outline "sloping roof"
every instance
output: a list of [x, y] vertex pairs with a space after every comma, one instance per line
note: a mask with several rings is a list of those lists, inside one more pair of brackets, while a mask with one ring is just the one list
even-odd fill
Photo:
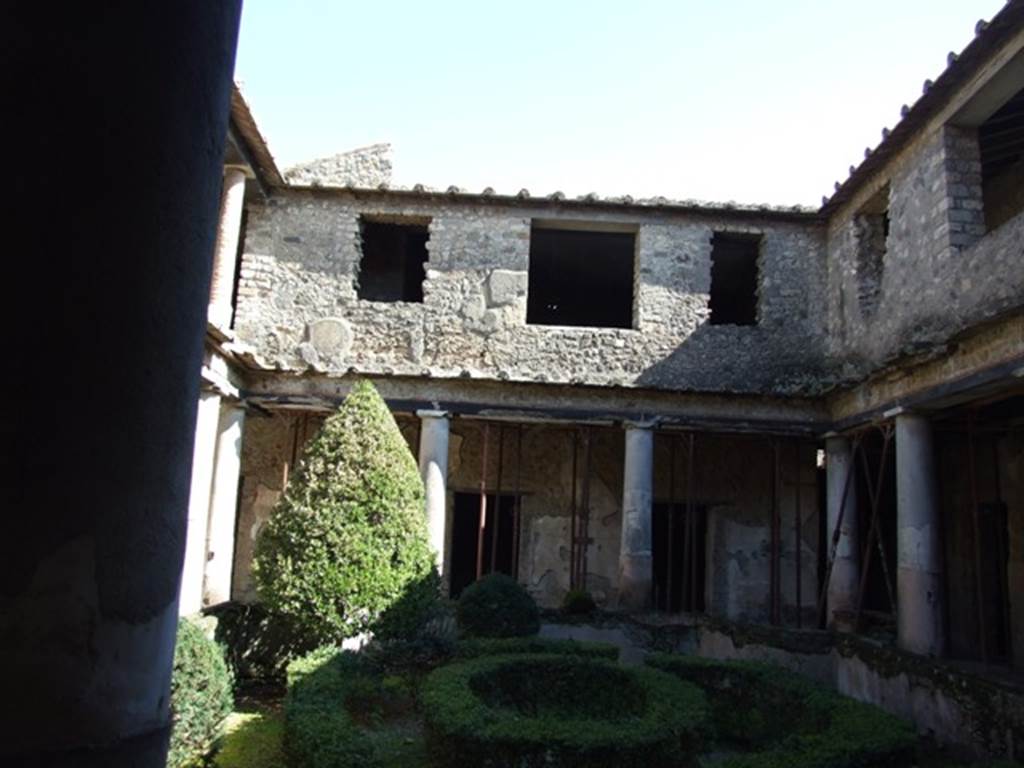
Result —
[[266, 141], [260, 132], [250, 109], [237, 84], [233, 84], [231, 98], [230, 124], [233, 131], [244, 144], [254, 166], [253, 170], [267, 188], [285, 186], [284, 180], [269, 149]]
[[989, 22], [980, 19], [975, 28], [975, 37], [960, 53], [950, 52], [947, 58], [947, 68], [934, 80], [925, 80], [921, 97], [911, 106], [904, 105], [901, 111], [901, 120], [891, 129], [883, 129], [881, 142], [873, 149], [865, 149], [865, 158], [857, 167], [851, 167], [849, 176], [841, 183], [837, 182], [834, 195], [823, 199], [822, 215], [830, 215], [851, 198], [858, 188], [864, 183], [890, 159], [901, 151], [928, 122], [947, 105], [958, 89], [974, 77], [991, 55], [1024, 27], [1024, 0], [1009, 0], [1004, 8]]

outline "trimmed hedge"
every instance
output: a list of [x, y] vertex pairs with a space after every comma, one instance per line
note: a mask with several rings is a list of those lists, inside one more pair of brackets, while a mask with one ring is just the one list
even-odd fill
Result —
[[535, 635], [540, 629], [540, 614], [536, 603], [526, 590], [511, 577], [500, 573], [493, 573], [468, 586], [460, 596], [456, 610], [456, 617], [459, 628], [467, 635], [479, 637], [493, 637], [497, 638]]
[[613, 661], [617, 660], [619, 655], [619, 647], [610, 644], [557, 639], [544, 639], [536, 637], [514, 637], [512, 638], [467, 638], [458, 642], [454, 649], [454, 655], [461, 660], [477, 658], [484, 656], [518, 654], [543, 654], [568, 655], [592, 658], [601, 658]]
[[595, 601], [589, 592], [579, 588], [569, 590], [566, 594], [563, 600], [561, 609], [564, 614], [575, 616], [588, 615], [594, 612], [597, 608]]
[[222, 730], [225, 720], [233, 708], [233, 678], [221, 648], [206, 632], [203, 627], [190, 619], [182, 618], [178, 624], [171, 688], [171, 702], [173, 722], [167, 765], [172, 768], [189, 765], [207, 753]]
[[371, 744], [351, 717], [345, 705], [348, 694], [358, 683], [362, 670], [361, 661], [356, 654], [325, 646], [292, 662], [287, 669], [288, 692], [284, 707], [284, 731], [283, 748], [291, 768], [357, 768], [376, 765]]
[[852, 700], [777, 667], [751, 662], [726, 662], [690, 656], [653, 654], [647, 657], [647, 665], [699, 686], [706, 692], [711, 706], [717, 739], [744, 747], [752, 752], [728, 758], [717, 764], [718, 768], [866, 768], [912, 765], [916, 740], [914, 732], [908, 724], [875, 707]]
[[288, 618], [272, 612], [260, 603], [248, 604], [229, 602], [206, 609], [204, 613], [217, 619], [215, 639], [225, 647], [228, 660], [236, 675], [241, 679], [280, 683], [285, 681], [287, 665], [292, 660], [315, 649], [317, 645], [309, 636], [299, 631], [294, 622]]
[[439, 766], [517, 768], [580, 766], [591, 768], [665, 768], [682, 766], [695, 758], [709, 716], [706, 700], [700, 689], [654, 669], [626, 668], [608, 660], [570, 655], [536, 654], [484, 656], [437, 669], [426, 680], [419, 695], [427, 726], [428, 745]]

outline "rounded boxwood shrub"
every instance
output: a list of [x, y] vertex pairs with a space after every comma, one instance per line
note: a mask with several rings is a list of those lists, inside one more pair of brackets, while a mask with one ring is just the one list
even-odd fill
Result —
[[569, 590], [564, 597], [562, 604], [562, 610], [564, 614], [576, 616], [589, 614], [596, 610], [596, 604], [588, 591], [579, 588]]
[[420, 694], [430, 750], [437, 764], [444, 766], [510, 768], [585, 766], [592, 768], [672, 768], [693, 764], [709, 716], [705, 697], [697, 687], [650, 668], [624, 668], [611, 661], [570, 655], [527, 654], [486, 656], [436, 669], [425, 681]]
[[512, 578], [504, 574], [496, 573], [486, 576], [465, 589], [458, 600], [456, 617], [459, 628], [467, 635], [479, 637], [506, 637], [535, 635], [540, 629], [540, 614], [536, 603], [526, 590]]
[[913, 764], [916, 737], [910, 725], [876, 707], [842, 696], [783, 669], [754, 662], [726, 662], [690, 656], [651, 653], [645, 661], [649, 666], [672, 674], [704, 689], [711, 706], [716, 738], [720, 742], [745, 749], [747, 753], [729, 757], [715, 765], [723, 768], [895, 768]]
[[387, 618], [381, 634], [404, 631], [422, 621], [436, 597], [438, 581], [427, 536], [422, 482], [414, 459], [385, 403], [369, 382], [358, 382], [335, 414], [328, 418], [306, 449], [292, 480], [257, 538], [254, 557], [254, 575], [259, 595], [269, 609], [290, 619], [313, 640], [331, 642], [372, 629], [383, 616]]
[[167, 764], [172, 768], [188, 765], [208, 752], [214, 741], [220, 734], [225, 720], [233, 708], [233, 679], [221, 648], [206, 632], [203, 627], [189, 619], [179, 619], [172, 677], [171, 700], [173, 723]]

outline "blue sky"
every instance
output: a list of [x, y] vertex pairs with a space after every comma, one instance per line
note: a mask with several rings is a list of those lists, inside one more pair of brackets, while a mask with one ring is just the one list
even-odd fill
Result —
[[900, 105], [917, 100], [925, 78], [935, 79], [945, 66], [948, 51], [959, 51], [972, 39], [977, 19], [993, 17], [1004, 0], [778, 0], [585, 2], [517, 0], [513, 2], [357, 2], [248, 0], [243, 11], [236, 75], [280, 167], [385, 140], [394, 146], [395, 183], [514, 191], [651, 195], [726, 201], [816, 204], [899, 116]]

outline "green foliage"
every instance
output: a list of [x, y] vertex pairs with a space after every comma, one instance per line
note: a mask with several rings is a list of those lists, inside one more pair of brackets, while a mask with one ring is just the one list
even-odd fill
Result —
[[279, 715], [271, 711], [265, 712], [236, 712], [228, 719], [221, 744], [213, 760], [213, 768], [280, 768], [284, 760], [281, 748], [281, 743], [283, 736], [283, 723]]
[[261, 604], [225, 603], [206, 610], [205, 614], [217, 618], [216, 638], [225, 648], [229, 663], [239, 679], [262, 681], [283, 682], [288, 663], [293, 659], [314, 649], [316, 645], [307, 634], [300, 631], [293, 619], [271, 612]]
[[179, 619], [171, 687], [171, 704], [173, 716], [173, 725], [167, 765], [173, 768], [188, 765], [208, 752], [233, 707], [233, 679], [222, 650], [212, 638], [208, 637], [203, 628], [190, 619]]
[[493, 573], [479, 580], [464, 590], [458, 601], [456, 616], [459, 627], [466, 635], [481, 637], [509, 637], [535, 635], [540, 629], [540, 615], [536, 603], [526, 590], [513, 579], [505, 574]]
[[360, 381], [307, 447], [296, 472], [258, 538], [254, 558], [254, 574], [259, 594], [269, 609], [290, 619], [314, 641], [330, 642], [371, 629], [383, 616], [382, 635], [395, 635], [421, 622], [435, 599], [437, 583], [426, 532], [422, 482], [414, 460], [388, 408], [370, 383]]
[[562, 613], [575, 616], [591, 614], [597, 607], [590, 593], [586, 589], [570, 589], [566, 594], [562, 603]]
[[362, 664], [356, 655], [330, 647], [324, 647], [294, 661], [287, 667], [288, 691], [284, 711], [284, 751], [291, 768], [360, 768], [374, 765], [372, 745], [353, 720], [346, 705], [348, 695], [361, 677]]
[[647, 664], [698, 685], [707, 693], [712, 710], [717, 740], [753, 750], [747, 754], [727, 758], [718, 765], [722, 768], [878, 768], [911, 765], [916, 738], [910, 725], [875, 707], [852, 700], [777, 667], [750, 662], [725, 662], [689, 656], [653, 654], [647, 657]]
[[610, 644], [574, 641], [576, 640], [546, 639], [534, 637], [514, 637], [510, 638], [467, 638], [460, 641], [454, 646], [454, 655], [461, 660], [476, 658], [483, 656], [517, 654], [555, 654], [607, 659], [613, 661], [617, 660], [619, 653], [618, 647]]
[[420, 695], [432, 755], [441, 766], [524, 766], [586, 766], [594, 768], [656, 768], [685, 765], [696, 754], [708, 716], [706, 701], [699, 688], [652, 669], [621, 667], [610, 661], [571, 655], [516, 654], [480, 657], [436, 669], [425, 681]]

